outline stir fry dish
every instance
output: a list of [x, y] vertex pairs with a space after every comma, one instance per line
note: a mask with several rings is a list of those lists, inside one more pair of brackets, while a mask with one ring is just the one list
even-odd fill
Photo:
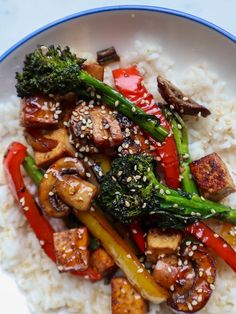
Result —
[[[28, 147], [16, 141], [10, 145], [4, 157], [4, 169], [11, 191], [39, 241], [42, 248], [60, 272], [68, 272], [75, 276], [85, 278], [93, 282], [101, 281], [111, 285], [111, 305], [113, 314], [130, 313], [142, 314], [148, 312], [150, 302], [157, 303], [166, 302], [174, 313], [195, 313], [204, 307], [214, 291], [217, 271], [213, 255], [218, 255], [236, 272], [236, 254], [232, 246], [210, 228], [209, 221], [219, 221], [232, 229], [236, 223], [236, 210], [220, 203], [222, 199], [235, 191], [235, 186], [226, 165], [216, 152], [192, 161], [188, 144], [188, 132], [185, 122], [185, 115], [198, 115], [200, 119], [206, 119], [212, 112], [185, 94], [163, 76], [157, 75], [157, 88], [161, 96], [157, 101], [145, 86], [144, 80], [136, 65], [113, 70], [114, 88], [103, 82], [105, 65], [110, 62], [119, 61], [119, 57], [114, 47], [97, 52], [97, 63], [90, 63], [72, 53], [69, 47], [42, 46], [26, 56], [22, 72], [16, 74], [16, 91], [21, 100], [20, 120]], [[37, 187], [36, 195], [31, 194], [25, 182], [25, 176], [31, 177], [31, 183]], [[51, 217], [59, 219], [63, 227], [58, 231]]]

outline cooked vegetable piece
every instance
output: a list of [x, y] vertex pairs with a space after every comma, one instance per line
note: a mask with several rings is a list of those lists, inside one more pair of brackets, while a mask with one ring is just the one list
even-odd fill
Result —
[[73, 138], [75, 145], [79, 151], [83, 152], [92, 153], [96, 153], [99, 149], [102, 151], [106, 148], [111, 148], [116, 147], [121, 144], [123, 140], [123, 136], [118, 122], [112, 112], [108, 110], [106, 106], [96, 106], [91, 109], [91, 105], [89, 105], [84, 102], [76, 107], [71, 116], [70, 123], [70, 128]]
[[160, 125], [158, 118], [145, 114], [143, 110], [142, 110], [109, 86], [93, 77], [81, 69], [81, 65], [86, 60], [78, 58], [75, 54], [72, 54], [68, 46], [63, 50], [59, 47], [49, 46], [45, 54], [45, 48], [39, 48], [26, 56], [22, 73], [16, 73], [17, 82], [16, 87], [18, 96], [22, 98], [32, 95], [39, 92], [47, 95], [51, 93], [54, 94], [64, 95], [70, 92], [79, 92], [84, 95], [89, 95], [89, 91], [83, 87], [86, 86], [95, 90], [91, 92], [92, 97], [101, 98], [101, 102], [105, 103], [114, 109], [128, 117], [148, 132], [155, 140], [163, 141], [169, 133]]
[[190, 164], [190, 168], [193, 176], [197, 184], [200, 191], [201, 195], [210, 200], [219, 201], [230, 194], [235, 192], [235, 186], [228, 170], [225, 164], [218, 154], [213, 153], [199, 159], [199, 160], [194, 161]]
[[[183, 267], [178, 274], [177, 279], [175, 283], [171, 288], [173, 292], [170, 298], [167, 302], [174, 311], [182, 313], [193, 313], [200, 310], [205, 305], [212, 293], [215, 287], [214, 285], [216, 274], [216, 269], [213, 260], [204, 248], [197, 245], [193, 246], [186, 246], [186, 247], [183, 253], [185, 260], [182, 261]], [[191, 282], [185, 282], [185, 284], [188, 284], [190, 289], [189, 290], [183, 289], [183, 283], [186, 279], [189, 269], [187, 269], [187, 274], [185, 269], [186, 263], [192, 263], [195, 272], [195, 276], [193, 286]]]
[[50, 151], [55, 148], [58, 144], [58, 141], [45, 137], [42, 131], [43, 130], [37, 129], [27, 128], [24, 133], [26, 140], [27, 141], [29, 145], [31, 145], [34, 150], [40, 152], [46, 152]]
[[49, 168], [46, 173], [39, 186], [38, 194], [40, 203], [42, 207], [48, 215], [58, 218], [68, 215], [71, 210], [71, 206], [79, 210], [87, 210], [90, 206], [92, 200], [97, 192], [97, 188], [89, 182], [82, 179], [86, 175], [84, 166], [77, 158], [66, 157], [60, 159]]
[[218, 203], [203, 199], [195, 194], [185, 193], [180, 190], [173, 190], [168, 188], [159, 181], [154, 173], [154, 165], [153, 160], [150, 156], [134, 155], [129, 155], [113, 160], [111, 171], [102, 179], [101, 188], [100, 202], [105, 210], [122, 222], [128, 223], [142, 216], [150, 214], [157, 214], [159, 218], [157, 222], [159, 227], [180, 228], [199, 219], [206, 219], [212, 217], [228, 220], [229, 222], [236, 223], [236, 210]]
[[236, 254], [235, 250], [231, 247], [229, 243], [228, 243], [211, 229], [203, 223], [201, 222], [197, 222], [192, 225], [188, 226], [185, 230], [193, 236], [209, 247], [211, 249], [219, 256], [236, 272]]
[[91, 204], [91, 200], [94, 198], [97, 193], [97, 188], [92, 184], [91, 183], [80, 178], [75, 175], [68, 174], [67, 176], [66, 174], [61, 176], [63, 178], [56, 181], [54, 187], [55, 191], [61, 199], [64, 202], [69, 206], [77, 209], [82, 211], [87, 210], [88, 210]]
[[209, 116], [211, 112], [205, 107], [199, 104], [190, 97], [186, 95], [169, 81], [161, 76], [160, 75], [157, 77], [158, 87], [159, 91], [162, 97], [167, 103], [169, 106], [173, 106], [175, 110], [176, 111], [181, 114], [190, 115], [198, 115], [200, 112], [203, 117]]
[[157, 304], [167, 299], [168, 294], [165, 290], [155, 283], [153, 278], [140, 262], [139, 260], [130, 249], [126, 243], [125, 243], [114, 229], [108, 222], [104, 216], [98, 208], [92, 208], [92, 210], [84, 212], [80, 211], [75, 211], [75, 213], [78, 218], [100, 242], [109, 255], [113, 258], [115, 262], [121, 269], [125, 274], [127, 278], [135, 288], [144, 298]]
[[92, 76], [101, 81], [103, 81], [104, 77], [104, 67], [100, 65], [95, 63], [90, 63], [92, 64], [85, 64], [83, 65], [83, 69], [87, 72]]
[[191, 172], [189, 164], [191, 163], [191, 158], [189, 150], [188, 141], [188, 137], [187, 128], [184, 122], [180, 116], [176, 113], [171, 112], [167, 111], [168, 116], [170, 119], [171, 124], [174, 138], [175, 140], [180, 162], [180, 174], [181, 184], [183, 191], [190, 193], [194, 193], [198, 194], [198, 192], [196, 184], [192, 178]]
[[21, 118], [21, 125], [25, 127], [34, 128], [54, 128], [58, 126], [59, 119], [61, 112], [60, 103], [49, 97], [39, 95], [41, 96], [32, 96], [22, 99]]
[[114, 47], [112, 45], [111, 47], [101, 50], [97, 52], [97, 62], [100, 64], [106, 64], [111, 62], [115, 62], [120, 60], [120, 58], [117, 53]]
[[[177, 282], [179, 284], [181, 279], [181, 289], [182, 293], [187, 293], [193, 286], [196, 274], [192, 265], [190, 262], [184, 264], [181, 258], [174, 254], [168, 255], [158, 259], [152, 274], [156, 282], [173, 292], [173, 288]], [[179, 288], [180, 291], [180, 285]]]
[[123, 137], [122, 133], [118, 122], [114, 116], [111, 112], [109, 112], [108, 108], [104, 106], [100, 108], [96, 107], [91, 110], [91, 118], [93, 125], [93, 139], [95, 144], [99, 146], [108, 147], [115, 147], [122, 143]]
[[109, 274], [114, 271], [117, 267], [114, 261], [110, 255], [102, 248], [99, 248], [91, 252], [90, 260], [89, 262], [91, 267], [103, 277], [107, 276]]
[[54, 243], [56, 258], [57, 267], [60, 272], [65, 272], [73, 270], [78, 271], [82, 271], [87, 269], [89, 264], [88, 238], [88, 232], [86, 227], [74, 229], [54, 233]]
[[147, 237], [147, 260], [149, 261], [156, 262], [159, 256], [163, 254], [169, 254], [177, 252], [178, 249], [182, 239], [182, 235], [181, 232], [173, 230], [163, 230], [155, 228], [153, 228], [149, 230]]
[[139, 295], [125, 277], [117, 277], [112, 279], [111, 283], [112, 293], [112, 314], [122, 314], [126, 313], [135, 314], [144, 314], [148, 312], [148, 305], [146, 301]]
[[60, 158], [67, 156], [74, 157], [75, 155], [75, 151], [72, 145], [70, 144], [68, 135], [66, 129], [62, 128], [56, 130], [54, 130], [44, 135], [47, 139], [57, 141], [58, 143], [55, 148], [47, 152], [43, 152], [35, 151], [35, 159], [37, 166], [42, 167], [47, 167]]
[[[55, 262], [54, 248], [53, 241], [53, 230], [50, 224], [42, 214], [40, 209], [27, 189], [23, 179], [20, 168], [22, 164], [27, 156], [26, 147], [20, 143], [14, 141], [9, 147], [4, 157], [3, 161], [5, 174], [9, 184], [10, 189], [13, 194], [15, 199], [28, 221], [36, 236], [42, 245], [42, 247], [46, 254]], [[42, 173], [38, 170], [40, 176], [43, 177]], [[38, 175], [37, 178], [38, 181]]]
[[[136, 66], [132, 66], [132, 67], [114, 70], [113, 71], [113, 76], [115, 80], [115, 84], [119, 92], [120, 92], [131, 101], [148, 114], [156, 116], [160, 121], [161, 125], [167, 129], [171, 133], [171, 128], [168, 122], [158, 106], [155, 101], [152, 95], [149, 93], [144, 85], [143, 77], [141, 75]], [[160, 161], [167, 185], [171, 188], [180, 188], [179, 175], [179, 161], [176, 146], [173, 135], [170, 134], [163, 143], [159, 143], [159, 141], [155, 141], [151, 136], [148, 137], [154, 148], [154, 150], [157, 154]]]

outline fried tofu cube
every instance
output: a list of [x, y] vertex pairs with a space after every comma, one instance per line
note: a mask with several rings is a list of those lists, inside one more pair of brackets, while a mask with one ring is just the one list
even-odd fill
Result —
[[36, 128], [54, 128], [58, 126], [60, 114], [61, 114], [60, 103], [46, 96], [33, 96], [35, 97], [30, 97], [22, 99], [21, 112], [21, 125], [25, 127]]
[[148, 309], [148, 305], [146, 301], [140, 296], [128, 281], [126, 278], [122, 277], [116, 277], [118, 278], [113, 278], [111, 282], [112, 296], [112, 314], [122, 314], [126, 313], [133, 314], [143, 314], [147, 313]]
[[198, 160], [194, 161], [190, 164], [190, 168], [193, 176], [198, 186], [200, 192], [202, 196], [210, 200], [219, 201], [230, 194], [235, 192], [235, 186], [231, 176], [225, 164], [218, 154], [212, 153]]
[[103, 81], [104, 77], [104, 68], [103, 66], [96, 63], [91, 63], [93, 64], [84, 64], [83, 69], [87, 72], [92, 76], [99, 80]]
[[159, 256], [163, 254], [171, 254], [176, 252], [180, 244], [182, 239], [182, 235], [181, 232], [176, 231], [172, 230], [168, 230], [162, 231], [163, 230], [156, 228], [154, 228], [149, 230], [147, 237], [147, 248], [146, 252], [147, 260], [151, 262], [156, 262]]
[[38, 152], [36, 151], [34, 156], [37, 166], [42, 167], [46, 167], [50, 165], [58, 159], [62, 157], [68, 156], [73, 157], [75, 156], [75, 150], [69, 141], [69, 137], [66, 130], [67, 129], [61, 128], [60, 129], [54, 130], [44, 135], [47, 138], [52, 139], [58, 141], [58, 142], [57, 146], [50, 151], [48, 152]]
[[117, 268], [115, 267], [117, 267], [111, 256], [102, 248], [98, 248], [91, 253], [90, 260], [90, 266], [96, 271], [103, 277], [107, 275]]
[[56, 258], [57, 267], [60, 272], [65, 272], [74, 270], [77, 271], [82, 271], [87, 269], [89, 265], [89, 258], [88, 243], [89, 241], [87, 227], [82, 227], [80, 228], [72, 229], [60, 232], [54, 233], [54, 243]]

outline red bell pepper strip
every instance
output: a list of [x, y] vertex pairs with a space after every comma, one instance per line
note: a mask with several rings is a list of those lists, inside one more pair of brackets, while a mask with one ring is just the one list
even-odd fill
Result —
[[201, 222], [197, 222], [185, 228], [186, 232], [192, 235], [203, 243], [205, 244], [214, 251], [236, 272], [236, 253], [232, 247], [221, 237], [217, 234], [210, 228], [208, 226]]
[[145, 244], [144, 233], [142, 229], [141, 228], [138, 223], [133, 223], [129, 224], [129, 229], [132, 236], [135, 242], [141, 251], [143, 254], [145, 250]]
[[[152, 95], [148, 92], [143, 83], [143, 79], [136, 66], [132, 66], [132, 67], [120, 69], [113, 70], [113, 74], [115, 85], [119, 92], [123, 94], [127, 98], [140, 108], [146, 113], [151, 115], [155, 115], [160, 120], [161, 126], [165, 127], [171, 134], [171, 127], [165, 118], [160, 109], [156, 103]], [[173, 135], [170, 135], [165, 140], [162, 144], [156, 141], [149, 136], [149, 140], [156, 149], [158, 155], [161, 160], [161, 164], [167, 186], [171, 188], [180, 188], [179, 174], [179, 161], [178, 154], [175, 142]]]
[[[54, 248], [53, 236], [54, 230], [47, 220], [43, 215], [40, 209], [27, 189], [22, 176], [20, 168], [23, 162], [27, 156], [27, 148], [22, 144], [17, 142], [13, 142], [8, 149], [3, 161], [5, 174], [9, 184], [10, 189], [19, 205], [22, 209], [30, 225], [43, 248], [46, 254], [56, 263], [56, 258]], [[92, 281], [96, 281], [101, 279], [101, 275], [89, 267], [86, 271], [76, 271], [72, 272], [73, 274], [85, 277], [87, 277]]]

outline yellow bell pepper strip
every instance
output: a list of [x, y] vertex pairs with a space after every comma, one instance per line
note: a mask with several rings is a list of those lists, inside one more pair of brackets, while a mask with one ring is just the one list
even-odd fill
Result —
[[73, 211], [77, 217], [89, 230], [102, 244], [106, 251], [112, 256], [116, 263], [121, 269], [125, 274], [130, 282], [143, 297], [148, 300], [154, 303], [158, 304], [166, 300], [169, 296], [167, 291], [156, 283], [151, 275], [140, 262], [136, 256], [132, 253], [127, 245], [121, 238], [108, 222], [102, 213], [100, 209], [92, 207], [90, 211], [85, 212], [77, 211]]

